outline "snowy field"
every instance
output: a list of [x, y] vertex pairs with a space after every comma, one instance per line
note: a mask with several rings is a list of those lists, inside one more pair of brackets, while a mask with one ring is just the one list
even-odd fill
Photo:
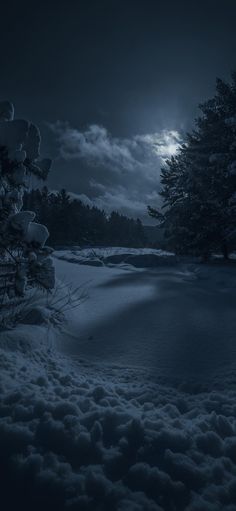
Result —
[[[63, 339], [63, 348], [72, 355], [96, 360], [100, 363], [117, 363], [123, 365], [140, 366], [145, 367], [146, 373], [150, 373], [152, 380], [163, 376], [165, 380], [186, 379], [198, 379], [200, 383], [219, 374], [224, 366], [229, 366], [236, 358], [236, 345], [235, 341], [236, 323], [235, 305], [236, 293], [236, 268], [233, 262], [227, 266], [214, 264], [210, 266], [191, 264], [160, 265], [156, 268], [136, 268], [123, 262], [112, 266], [94, 267], [65, 262], [66, 257], [71, 261], [71, 254], [62, 253], [59, 257], [64, 257], [55, 263], [57, 271], [63, 281], [80, 283], [88, 297], [77, 310], [72, 311], [69, 322], [65, 327], [66, 342]], [[138, 254], [139, 262], [143, 256]]]
[[[0, 404], [1, 494], [5, 501], [3, 509], [45, 509], [91, 511], [175, 511], [179, 510], [198, 511], [236, 511], [236, 338], [236, 275], [234, 263], [205, 265], [160, 263], [157, 268], [136, 266], [126, 261], [104, 262], [104, 254], [92, 254], [91, 258], [102, 259], [102, 265], [81, 264], [76, 253], [56, 252], [55, 262], [58, 278], [68, 285], [81, 286], [82, 303], [66, 313], [66, 322], [61, 325], [60, 331], [46, 322], [49, 315], [45, 314], [45, 322], [37, 326], [21, 324], [14, 330], [0, 333], [1, 351], [1, 399]], [[145, 256], [139, 252], [131, 256]]]

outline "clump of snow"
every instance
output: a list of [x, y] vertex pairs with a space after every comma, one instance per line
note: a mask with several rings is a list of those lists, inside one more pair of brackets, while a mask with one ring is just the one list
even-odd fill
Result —
[[0, 121], [12, 121], [14, 117], [14, 107], [12, 103], [8, 101], [0, 101]]
[[44, 225], [32, 222], [30, 222], [25, 236], [24, 239], [27, 243], [41, 247], [43, 247], [45, 244], [49, 236], [49, 232], [47, 228]]
[[35, 244], [39, 247], [43, 247], [49, 235], [48, 229], [44, 225], [37, 223], [33, 222], [35, 217], [35, 213], [30, 211], [21, 211], [9, 217], [9, 224], [10, 228], [17, 232], [20, 232], [23, 236], [23, 240], [30, 245], [35, 245]]

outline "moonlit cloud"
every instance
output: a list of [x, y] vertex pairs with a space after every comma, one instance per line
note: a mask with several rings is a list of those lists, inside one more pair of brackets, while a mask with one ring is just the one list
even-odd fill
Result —
[[68, 123], [59, 121], [49, 126], [56, 138], [58, 145], [58, 158], [75, 164], [80, 162], [86, 170], [80, 170], [83, 174], [81, 194], [79, 196], [83, 202], [91, 203], [109, 212], [115, 209], [131, 216], [140, 217], [145, 221], [149, 220], [146, 212], [148, 204], [155, 206], [159, 201], [158, 193], [160, 170], [165, 160], [176, 153], [181, 143], [181, 137], [178, 132], [165, 130], [149, 134], [136, 135], [130, 138], [123, 138], [113, 137], [105, 127], [94, 124], [89, 126], [83, 131], [71, 127]]
[[160, 132], [151, 134], [141, 135], [135, 136], [135, 140], [140, 142], [145, 143], [151, 147], [153, 152], [159, 157], [161, 157], [164, 161], [171, 156], [176, 154], [180, 145], [182, 140], [180, 135], [178, 131], [174, 130], [163, 130]]
[[129, 140], [114, 138], [110, 136], [108, 132], [104, 127], [96, 125], [91, 125], [83, 132], [82, 132], [70, 127], [67, 123], [63, 123], [59, 121], [55, 124], [50, 126], [56, 135], [60, 146], [60, 156], [66, 160], [77, 159], [84, 160], [91, 165], [104, 165], [115, 171], [120, 170], [131, 170], [135, 165], [136, 161], [132, 154], [132, 145]]

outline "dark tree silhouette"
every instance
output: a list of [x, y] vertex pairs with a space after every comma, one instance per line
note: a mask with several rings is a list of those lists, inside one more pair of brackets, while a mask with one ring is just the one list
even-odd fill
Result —
[[221, 251], [226, 259], [230, 248], [235, 241], [236, 211], [236, 202], [235, 198], [236, 182], [236, 74], [232, 74], [232, 82], [228, 84], [217, 78], [216, 92], [213, 98], [200, 105], [201, 114], [197, 120], [195, 129], [186, 136], [186, 142], [180, 149], [177, 155], [168, 160], [162, 169], [161, 178], [162, 187], [160, 194], [163, 200], [163, 206], [160, 211], [149, 207], [149, 214], [158, 219], [159, 223], [164, 229], [170, 247], [179, 252], [201, 254], [206, 260], [213, 251]]
[[64, 189], [56, 193], [49, 192], [46, 186], [41, 189], [34, 189], [24, 195], [24, 204], [25, 208], [32, 210], [36, 213], [36, 218], [38, 222], [42, 222], [48, 227], [50, 234], [50, 244], [54, 246], [65, 245], [106, 245], [138, 247], [143, 247], [146, 243], [146, 239], [142, 223], [139, 219], [135, 220], [127, 217], [116, 212], [112, 212], [110, 216], [97, 208], [86, 205], [79, 200], [72, 199]]

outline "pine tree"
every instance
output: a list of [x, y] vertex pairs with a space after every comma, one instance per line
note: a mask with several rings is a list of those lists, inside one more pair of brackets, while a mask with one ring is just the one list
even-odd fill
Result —
[[50, 232], [50, 242], [53, 246], [68, 245], [118, 245], [138, 247], [145, 245], [146, 239], [142, 223], [139, 219], [137, 221], [129, 218], [116, 212], [112, 212], [110, 216], [96, 207], [92, 207], [84, 204], [78, 199], [71, 199], [70, 195], [64, 190], [55, 193], [50, 192], [44, 187], [40, 190], [32, 190], [24, 195], [24, 206], [35, 211], [37, 221], [44, 223], [48, 228]]
[[[45, 245], [49, 233], [45, 226], [34, 222], [36, 214], [30, 210], [22, 211], [24, 190], [28, 187], [30, 174], [34, 174], [41, 179], [45, 179], [50, 168], [51, 160], [40, 160], [40, 133], [38, 128], [29, 121], [14, 119], [14, 107], [9, 101], [0, 102], [0, 286], [1, 304], [7, 305], [8, 300], [18, 295], [23, 296], [28, 286], [37, 285], [48, 290], [55, 285], [54, 270], [51, 259], [48, 257], [53, 250]], [[10, 267], [12, 271], [4, 272], [6, 267]]]
[[200, 254], [207, 259], [212, 252], [221, 250], [225, 258], [227, 258], [230, 245], [235, 236], [236, 214], [236, 203], [235, 199], [236, 185], [236, 145], [235, 141], [236, 127], [236, 75], [233, 75], [232, 83], [227, 84], [221, 80], [217, 79], [215, 96], [200, 106], [201, 114], [196, 121], [196, 129], [186, 136], [186, 142], [181, 148], [177, 155], [168, 160], [162, 170], [161, 177], [162, 190], [160, 194], [163, 199], [163, 207], [161, 211], [149, 208], [150, 215], [156, 218], [164, 228], [165, 234], [169, 241], [170, 246], [178, 252]]

